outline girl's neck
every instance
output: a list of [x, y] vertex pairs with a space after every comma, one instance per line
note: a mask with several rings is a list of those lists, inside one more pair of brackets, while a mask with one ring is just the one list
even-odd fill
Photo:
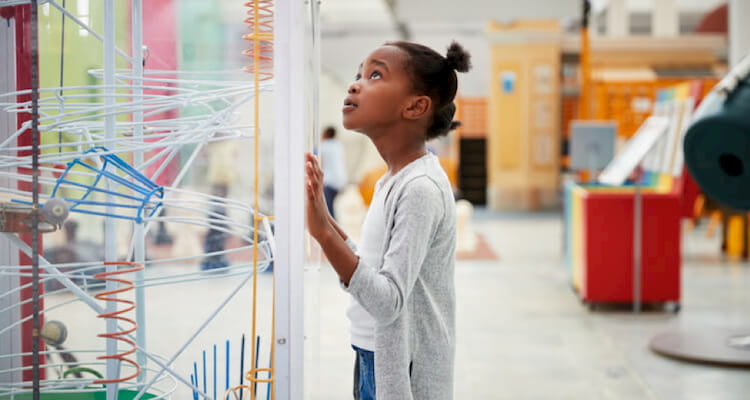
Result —
[[388, 166], [388, 170], [391, 175], [395, 174], [411, 162], [420, 158], [427, 153], [425, 141], [421, 139], [417, 140], [411, 140], [415, 135], [390, 135], [377, 138], [373, 138], [373, 142], [378, 151]]

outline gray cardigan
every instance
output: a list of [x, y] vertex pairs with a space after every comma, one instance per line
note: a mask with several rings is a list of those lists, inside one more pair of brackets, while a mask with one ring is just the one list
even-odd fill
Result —
[[455, 299], [454, 276], [456, 228], [455, 205], [449, 182], [436, 157], [429, 154], [409, 164], [392, 177], [393, 183], [385, 201], [386, 232], [380, 265], [366, 265], [360, 261], [346, 289], [376, 320], [375, 364], [376, 395], [379, 400], [440, 400], [453, 398], [453, 378], [455, 346]]

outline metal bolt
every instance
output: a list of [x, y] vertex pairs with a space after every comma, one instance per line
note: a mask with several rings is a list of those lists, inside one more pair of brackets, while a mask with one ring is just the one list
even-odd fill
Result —
[[286, 343], [286, 339], [285, 338], [281, 338], [277, 340], [278, 344], [283, 345]]

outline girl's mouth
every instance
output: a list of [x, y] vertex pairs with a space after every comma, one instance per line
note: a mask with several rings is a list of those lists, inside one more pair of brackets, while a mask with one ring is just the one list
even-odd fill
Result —
[[345, 113], [350, 112], [357, 108], [359, 106], [348, 99], [345, 99], [344, 101], [344, 105], [342, 111], [343, 112]]

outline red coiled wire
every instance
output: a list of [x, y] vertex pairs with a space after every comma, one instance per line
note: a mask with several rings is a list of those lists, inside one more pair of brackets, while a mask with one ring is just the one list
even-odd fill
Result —
[[136, 352], [136, 343], [125, 336], [130, 334], [136, 330], [138, 326], [135, 321], [122, 315], [132, 311], [136, 308], [135, 301], [123, 299], [111, 296], [132, 290], [135, 287], [132, 281], [121, 278], [115, 278], [112, 276], [126, 274], [142, 270], [143, 266], [137, 263], [124, 262], [105, 262], [104, 265], [130, 266], [131, 268], [95, 274], [94, 277], [105, 281], [112, 281], [120, 283], [120, 287], [114, 290], [101, 292], [95, 295], [95, 298], [107, 302], [113, 302], [122, 303], [127, 305], [124, 309], [113, 311], [115, 312], [99, 314], [99, 318], [115, 319], [130, 324], [131, 328], [126, 330], [110, 333], [99, 334], [98, 337], [117, 340], [126, 343], [132, 347], [128, 350], [114, 355], [106, 355], [97, 357], [98, 360], [102, 360], [115, 359], [132, 365], [136, 370], [133, 374], [127, 377], [115, 379], [107, 379], [94, 381], [94, 384], [104, 384], [122, 382], [135, 378], [140, 374], [141, 368], [137, 363], [128, 357]]
[[247, 56], [253, 59], [253, 64], [247, 66], [243, 69], [247, 72], [257, 74], [260, 81], [267, 80], [273, 78], [273, 55], [274, 47], [273, 42], [274, 0], [256, 0], [249, 1], [244, 5], [250, 9], [247, 12], [248, 17], [243, 21], [248, 25], [250, 32], [242, 37], [251, 43], [250, 49], [243, 51], [243, 55]]

